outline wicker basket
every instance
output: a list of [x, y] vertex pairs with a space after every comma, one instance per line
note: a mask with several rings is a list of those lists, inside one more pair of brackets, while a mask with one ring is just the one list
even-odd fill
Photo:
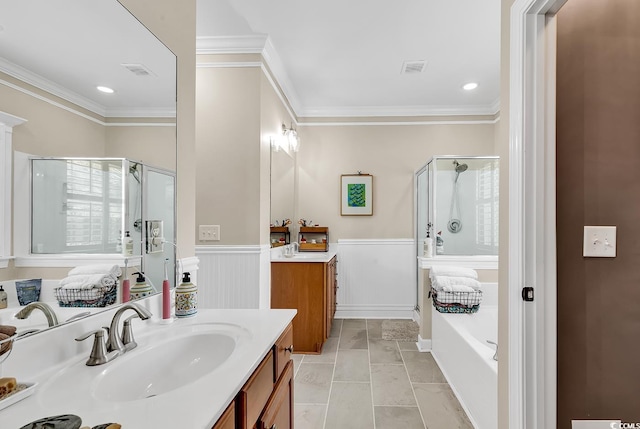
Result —
[[96, 287], [89, 289], [66, 289], [59, 287], [54, 289], [54, 293], [57, 300], [61, 307], [105, 307], [116, 302], [119, 281], [116, 281], [113, 285]]
[[432, 288], [430, 292], [434, 308], [441, 313], [475, 313], [478, 311], [482, 298], [482, 291], [478, 290], [473, 292], [448, 292], [438, 291]]

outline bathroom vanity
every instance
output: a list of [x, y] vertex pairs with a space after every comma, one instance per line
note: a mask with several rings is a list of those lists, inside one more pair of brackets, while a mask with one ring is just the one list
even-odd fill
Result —
[[296, 254], [290, 258], [272, 258], [271, 269], [271, 308], [278, 309], [297, 309], [297, 314], [293, 321], [293, 343], [295, 352], [308, 353], [320, 353], [323, 345], [329, 335], [336, 308], [337, 278], [337, 260], [336, 253], [331, 251], [326, 254]]
[[[294, 310], [200, 310], [196, 317], [177, 320], [168, 325], [161, 324], [156, 316], [148, 321], [133, 319], [137, 347], [107, 364], [90, 367], [85, 365], [91, 348], [90, 342], [77, 343], [74, 339], [101, 326], [107, 326], [115, 311], [109, 310], [89, 318], [61, 326], [39, 335], [38, 341], [28, 338], [16, 342], [11, 355], [2, 365], [2, 375], [14, 377], [21, 383], [38, 383], [33, 395], [0, 411], [0, 427], [17, 428], [37, 419], [62, 414], [76, 414], [89, 427], [108, 422], [118, 422], [125, 428], [145, 429], [168, 427], [243, 429], [260, 428], [289, 428], [293, 416], [291, 344], [293, 336], [291, 322], [295, 314]], [[42, 353], [43, 341], [58, 349], [58, 353]], [[160, 314], [160, 301], [145, 306], [155, 315]], [[197, 365], [189, 365], [184, 362], [199, 358]]]

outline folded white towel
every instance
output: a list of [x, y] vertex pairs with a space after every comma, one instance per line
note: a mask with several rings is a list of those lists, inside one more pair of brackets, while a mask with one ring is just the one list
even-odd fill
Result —
[[461, 285], [445, 285], [447, 286], [443, 286], [440, 290], [446, 292], [455, 292], [472, 293], [477, 291], [473, 288], [469, 286]]
[[95, 274], [110, 274], [116, 278], [122, 276], [122, 271], [118, 265], [102, 264], [96, 264], [90, 265], [79, 266], [72, 269], [68, 272], [68, 276], [80, 275]]
[[477, 272], [474, 270], [469, 268], [456, 266], [434, 266], [430, 268], [430, 277], [432, 278], [436, 276], [462, 277], [471, 278], [477, 280], [478, 278]]
[[466, 277], [455, 277], [441, 276], [437, 276], [431, 279], [431, 283], [434, 289], [439, 290], [445, 290], [445, 288], [451, 288], [448, 290], [452, 291], [455, 290], [454, 287], [461, 286], [467, 286], [476, 290], [481, 290], [481, 283], [474, 279]]
[[74, 275], [66, 277], [60, 281], [60, 286], [65, 289], [91, 289], [95, 287], [106, 287], [114, 285], [118, 279], [110, 274], [85, 274], [83, 275]]
[[451, 292], [437, 291], [436, 294], [437, 294], [436, 298], [437, 302], [444, 304], [459, 304], [467, 306], [472, 306], [480, 304], [482, 300], [482, 294], [478, 292], [472, 294], [455, 292]]

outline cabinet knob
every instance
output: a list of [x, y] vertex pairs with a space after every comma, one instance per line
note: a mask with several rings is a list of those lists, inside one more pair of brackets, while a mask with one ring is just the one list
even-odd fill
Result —
[[293, 353], [294, 349], [294, 347], [295, 346], [291, 345], [290, 346], [283, 349], [286, 351], [287, 351], [291, 353]]

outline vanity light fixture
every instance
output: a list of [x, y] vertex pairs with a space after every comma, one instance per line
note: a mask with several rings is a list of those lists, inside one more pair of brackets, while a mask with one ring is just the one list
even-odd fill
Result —
[[111, 94], [115, 92], [113, 89], [105, 86], [97, 86], [96, 89], [104, 93]]
[[284, 141], [284, 145], [288, 145], [289, 149], [294, 152], [298, 152], [299, 148], [300, 142], [297, 132], [292, 126], [288, 128], [282, 123], [282, 134]]
[[474, 82], [470, 82], [464, 85], [463, 84], [463, 89], [468, 91], [476, 89], [478, 86], [478, 84]]

